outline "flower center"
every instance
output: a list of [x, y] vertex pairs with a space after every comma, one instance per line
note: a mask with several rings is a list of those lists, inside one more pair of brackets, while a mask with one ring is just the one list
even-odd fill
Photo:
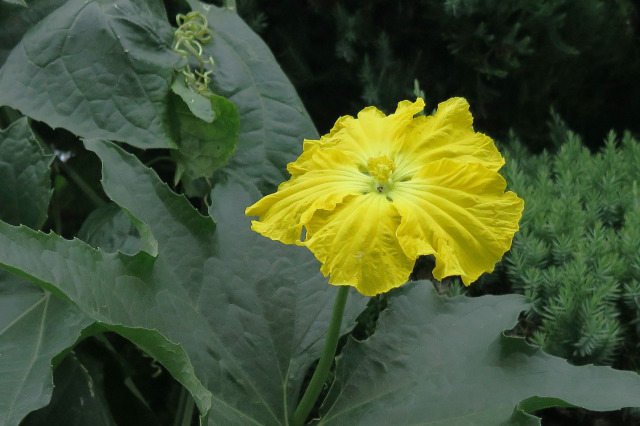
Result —
[[377, 192], [386, 194], [392, 187], [392, 182], [390, 178], [396, 168], [395, 162], [385, 155], [382, 156], [371, 158], [367, 161], [367, 173], [374, 178], [373, 187]]
[[376, 179], [379, 183], [385, 183], [396, 169], [396, 165], [394, 161], [390, 159], [385, 155], [382, 156], [371, 158], [367, 161], [367, 170], [370, 175]]

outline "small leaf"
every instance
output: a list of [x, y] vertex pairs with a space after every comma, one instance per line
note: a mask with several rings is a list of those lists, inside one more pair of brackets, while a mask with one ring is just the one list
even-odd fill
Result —
[[113, 252], [120, 251], [127, 254], [133, 255], [143, 249], [143, 244], [138, 231], [128, 216], [116, 204], [108, 204], [93, 211], [87, 218], [83, 224], [78, 234], [78, 238], [93, 246], [101, 249], [106, 252]]
[[162, 2], [149, 0], [149, 4], [127, 0], [93, 0], [88, 2], [71, 1], [54, 10], [28, 31], [10, 54], [0, 71], [0, 105], [8, 105], [37, 120], [44, 122], [53, 128], [62, 127], [81, 137], [101, 137], [125, 142], [140, 148], [174, 148], [166, 127], [168, 95], [175, 68], [182, 64], [183, 58], [171, 50], [172, 30], [159, 6]]
[[0, 219], [15, 225], [22, 224], [35, 229], [40, 229], [47, 218], [47, 211], [52, 192], [50, 178], [50, 166], [54, 158], [53, 154], [45, 154], [40, 147], [34, 134], [29, 126], [26, 118], [22, 118], [4, 130], [0, 130]]
[[175, 182], [185, 178], [189, 182], [201, 177], [210, 178], [214, 171], [225, 165], [235, 150], [238, 136], [239, 120], [237, 107], [223, 97], [211, 94], [208, 99], [196, 93], [197, 98], [205, 99], [214, 117], [210, 123], [198, 117], [192, 112], [194, 108], [201, 109], [195, 100], [192, 105], [190, 99], [181, 98], [175, 95], [171, 97], [171, 113], [174, 126], [174, 139], [178, 145], [178, 150], [172, 150], [171, 154], [177, 163]]
[[210, 123], [215, 119], [215, 114], [210, 101], [207, 97], [199, 94], [188, 88], [183, 77], [178, 75], [171, 86], [171, 90], [176, 94], [180, 96], [191, 112], [194, 115], [198, 118], [206, 122]]

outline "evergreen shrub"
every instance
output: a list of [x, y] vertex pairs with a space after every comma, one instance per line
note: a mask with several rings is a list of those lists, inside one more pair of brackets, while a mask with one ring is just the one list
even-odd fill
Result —
[[629, 369], [640, 369], [640, 202], [638, 186], [640, 179], [640, 144], [627, 132], [620, 139], [611, 131], [600, 152], [593, 154], [581, 144], [581, 139], [556, 118], [551, 137], [560, 147], [555, 154], [532, 155], [514, 137], [507, 153], [508, 158], [504, 173], [513, 190], [525, 199], [525, 208], [521, 223], [521, 231], [515, 236], [510, 254], [497, 266], [497, 275], [505, 272], [515, 291], [526, 294], [532, 305], [525, 315], [525, 328], [532, 340], [551, 353], [568, 359], [575, 364], [607, 364]]

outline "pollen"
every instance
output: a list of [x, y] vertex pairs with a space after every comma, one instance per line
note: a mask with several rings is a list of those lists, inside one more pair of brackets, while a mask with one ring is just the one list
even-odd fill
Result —
[[367, 161], [367, 170], [369, 174], [373, 177], [379, 182], [386, 182], [395, 170], [396, 166], [395, 162], [385, 155], [382, 156], [371, 158]]

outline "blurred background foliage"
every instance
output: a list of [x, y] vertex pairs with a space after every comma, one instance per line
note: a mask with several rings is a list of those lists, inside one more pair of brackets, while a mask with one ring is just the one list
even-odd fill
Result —
[[391, 113], [398, 101], [414, 97], [414, 79], [425, 93], [428, 111], [452, 96], [464, 96], [471, 103], [477, 129], [503, 140], [510, 128], [515, 130], [522, 142], [536, 152], [549, 147], [545, 124], [552, 106], [591, 149], [598, 147], [610, 129], [638, 131], [640, 126], [636, 116], [640, 106], [640, 81], [639, 4], [629, 0], [430, 0], [392, 2], [377, 0], [346, 2], [323, 0], [265, 2], [238, 0], [238, 12], [267, 42], [299, 92], [321, 134], [328, 131], [338, 116], [357, 113], [364, 105], [374, 105]]

